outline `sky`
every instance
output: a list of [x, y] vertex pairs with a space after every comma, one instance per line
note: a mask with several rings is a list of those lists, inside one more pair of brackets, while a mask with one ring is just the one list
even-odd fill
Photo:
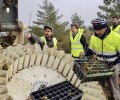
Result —
[[[54, 5], [55, 9], [59, 9], [59, 11], [58, 15], [59, 15], [63, 14], [63, 18], [62, 16], [61, 21], [70, 21], [71, 16], [76, 13], [80, 16], [81, 16], [81, 19], [84, 20], [84, 24], [87, 26], [91, 25], [90, 23], [92, 19], [96, 18], [97, 16], [97, 12], [101, 10], [97, 7], [100, 5], [103, 5], [103, 0], [48, 0]], [[30, 25], [28, 24], [33, 25], [33, 21], [36, 21], [37, 18], [36, 15], [39, 8], [38, 4], [43, 5], [42, 1], [44, 0], [18, 0], [19, 11], [18, 16], [19, 16], [19, 20], [23, 22], [24, 24], [28, 25]], [[31, 19], [30, 17], [31, 14]]]

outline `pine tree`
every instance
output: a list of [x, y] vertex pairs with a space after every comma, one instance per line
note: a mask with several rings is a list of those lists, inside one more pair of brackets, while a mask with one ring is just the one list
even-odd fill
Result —
[[76, 13], [72, 15], [71, 20], [72, 22], [76, 22], [79, 26], [79, 27], [83, 27], [84, 21], [80, 19], [82, 18]]
[[99, 6], [99, 9], [103, 11], [102, 12], [98, 12], [97, 14], [98, 16], [106, 19], [109, 20], [112, 18], [110, 17], [116, 16], [120, 17], [120, 0], [103, 0], [104, 5]]
[[34, 21], [34, 25], [35, 24], [39, 26], [49, 25], [54, 28], [56, 25], [56, 24], [60, 24], [59, 19], [61, 19], [63, 15], [58, 15], [59, 10], [60, 9], [56, 10], [53, 4], [47, 0], [44, 0], [43, 3], [43, 5], [39, 5], [39, 9], [40, 8], [37, 13], [36, 16], [37, 14], [37, 21]]

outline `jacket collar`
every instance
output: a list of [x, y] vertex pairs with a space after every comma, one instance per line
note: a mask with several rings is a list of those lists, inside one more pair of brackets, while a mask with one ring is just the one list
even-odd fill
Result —
[[46, 40], [52, 40], [53, 38], [53, 36], [47, 37], [45, 35]]
[[107, 37], [110, 33], [111, 31], [109, 27], [108, 27], [106, 31], [105, 30], [105, 35], [104, 33], [102, 37], [98, 37], [99, 36], [95, 33], [94, 35], [99, 38], [102, 40]]

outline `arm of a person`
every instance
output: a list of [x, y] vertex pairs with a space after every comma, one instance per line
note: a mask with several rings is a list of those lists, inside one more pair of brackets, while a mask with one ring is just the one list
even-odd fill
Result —
[[117, 46], [118, 44], [117, 48], [118, 56], [117, 63], [120, 64], [120, 46], [118, 42]]
[[43, 40], [38, 37], [37, 36], [30, 33], [32, 35], [27, 39], [33, 44], [37, 43], [41, 46], [42, 50], [44, 45], [45, 44]]
[[82, 34], [80, 41], [83, 46], [85, 52], [87, 50], [88, 46], [85, 36]]
[[90, 56], [94, 54], [94, 52], [89, 48], [88, 48], [85, 53], [85, 56]]
[[28, 33], [32, 35], [27, 39], [33, 44], [37, 43], [36, 42], [35, 36], [32, 36], [34, 35], [30, 33]]
[[94, 49], [94, 43], [93, 45], [94, 41], [92, 41], [92, 37], [94, 36], [91, 36], [90, 42], [90, 46], [88, 48], [85, 53], [85, 56], [90, 56], [94, 54], [95, 54]]

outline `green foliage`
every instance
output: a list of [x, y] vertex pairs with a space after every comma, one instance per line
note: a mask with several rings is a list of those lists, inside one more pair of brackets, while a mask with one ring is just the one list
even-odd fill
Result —
[[32, 30], [30, 31], [40, 37], [44, 35], [43, 30], [42, 28], [34, 25], [35, 26], [28, 27]]
[[70, 53], [70, 43], [69, 30], [66, 30], [64, 33], [58, 35], [60, 36], [57, 36], [58, 42], [58, 48], [59, 50], [63, 50], [67, 53]]
[[37, 13], [36, 16], [37, 14], [37, 21], [34, 21], [34, 25], [35, 24], [39, 26], [49, 25], [54, 28], [55, 25], [60, 23], [58, 20], [62, 18], [63, 15], [59, 15], [58, 17], [58, 14], [59, 10], [56, 10], [53, 4], [47, 0], [44, 0], [43, 3], [43, 5], [39, 5], [39, 9], [40, 8]]
[[111, 17], [116, 16], [120, 17], [120, 0], [103, 0], [104, 5], [99, 6], [99, 9], [103, 12], [99, 12], [96, 14], [100, 17], [102, 17], [110, 21]]
[[88, 44], [90, 44], [90, 40], [92, 35], [94, 32], [93, 30], [89, 30], [89, 28], [86, 28], [85, 36]]
[[76, 22], [79, 26], [80, 27], [84, 27], [83, 24], [84, 24], [84, 20], [81, 20], [81, 18], [76, 12], [73, 16], [72, 14], [71, 20], [72, 22]]

